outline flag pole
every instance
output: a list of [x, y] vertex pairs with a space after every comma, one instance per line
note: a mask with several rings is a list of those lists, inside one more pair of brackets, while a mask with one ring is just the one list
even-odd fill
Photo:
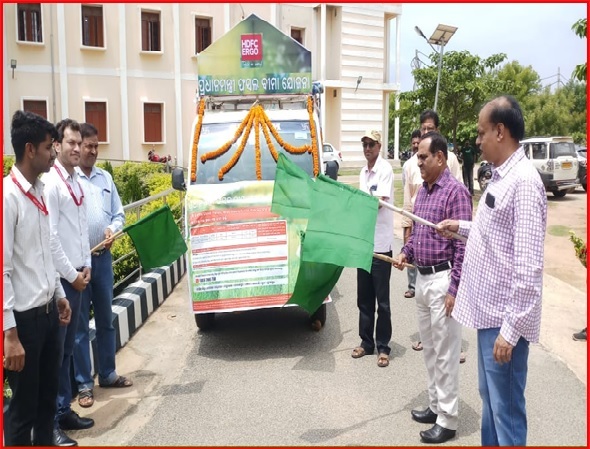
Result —
[[[379, 200], [379, 205], [388, 208], [409, 218], [418, 223], [425, 225], [434, 229], [439, 230], [438, 226], [411, 213], [407, 211], [397, 207], [382, 200]], [[466, 243], [467, 238], [457, 233], [450, 231], [448, 231], [453, 237]]]
[[[384, 261], [389, 262], [393, 264], [395, 261], [395, 259], [385, 255], [377, 253], [373, 253], [373, 257]], [[407, 263], [404, 263], [403, 266], [407, 268], [415, 268], [415, 266], [411, 264]]]
[[103, 248], [106, 243], [110, 240], [114, 240], [113, 241], [124, 233], [124, 230], [120, 230], [115, 233], [109, 238], [104, 240], [90, 250], [91, 253], [99, 250]]

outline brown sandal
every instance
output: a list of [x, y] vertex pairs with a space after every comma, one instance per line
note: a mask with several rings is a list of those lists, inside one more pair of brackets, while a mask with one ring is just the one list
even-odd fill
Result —
[[413, 290], [409, 290], [405, 292], [404, 295], [405, 298], [413, 298], [415, 295], [415, 291]]
[[366, 355], [368, 355], [367, 354], [364, 348], [360, 346], [355, 348], [354, 348], [351, 355], [353, 359], [354, 358], [360, 358]]
[[86, 408], [91, 407], [94, 403], [93, 390], [91, 389], [84, 389], [79, 392], [78, 397], [78, 402], [81, 407]]
[[389, 355], [384, 353], [380, 353], [378, 357], [377, 365], [380, 367], [387, 367], [389, 364]]
[[423, 347], [421, 341], [419, 341], [417, 342], [412, 344], [412, 349], [416, 351], [422, 351], [423, 349]]
[[123, 376], [119, 376], [112, 384], [100, 385], [103, 388], [123, 388], [132, 386], [133, 384], [132, 380], [129, 379]]

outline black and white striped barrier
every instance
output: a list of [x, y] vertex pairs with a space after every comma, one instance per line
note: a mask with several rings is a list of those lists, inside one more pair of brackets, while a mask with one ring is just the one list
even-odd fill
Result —
[[[113, 323], [116, 333], [116, 347], [117, 351], [127, 343], [135, 332], [164, 301], [170, 294], [186, 271], [186, 256], [184, 255], [169, 266], [155, 269], [143, 275], [140, 280], [131, 284], [113, 300]], [[94, 367], [98, 364], [96, 353], [96, 334], [94, 318], [90, 322], [90, 336], [92, 367], [92, 376], [96, 373]]]

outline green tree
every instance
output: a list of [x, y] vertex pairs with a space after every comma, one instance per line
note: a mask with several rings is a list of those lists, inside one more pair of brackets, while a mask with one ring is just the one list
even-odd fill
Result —
[[539, 94], [530, 96], [523, 107], [527, 137], [540, 136], [572, 136], [577, 143], [586, 143], [586, 83], [581, 83], [571, 80], [563, 87], [552, 93], [550, 87], [546, 87]]
[[[437, 112], [441, 120], [440, 130], [455, 147], [466, 142], [474, 142], [476, 135], [475, 131], [479, 109], [492, 94], [500, 90], [500, 84], [495, 72], [498, 67], [506, 58], [505, 54], [495, 54], [487, 58], [482, 58], [467, 51], [449, 52], [443, 55]], [[416, 69], [412, 71], [417, 87], [415, 91], [400, 93], [400, 134], [408, 138], [415, 126], [412, 118], [418, 119], [420, 113], [424, 110], [433, 107], [437, 83], [439, 54], [433, 53], [430, 57], [433, 64], [429, 67]], [[402, 127], [401, 123], [411, 125], [410, 129]], [[393, 117], [397, 116], [393, 111]]]
[[526, 102], [530, 96], [541, 92], [542, 88], [540, 77], [538, 73], [530, 66], [524, 67], [517, 61], [510, 61], [494, 73], [497, 77], [499, 91], [495, 94], [509, 94], [513, 96], [522, 104]]
[[[587, 38], [587, 19], [585, 18], [577, 21], [572, 25], [572, 29], [576, 35], [583, 39]], [[584, 63], [577, 65], [574, 70], [572, 76], [576, 79], [580, 81], [587, 81], [587, 62]]]

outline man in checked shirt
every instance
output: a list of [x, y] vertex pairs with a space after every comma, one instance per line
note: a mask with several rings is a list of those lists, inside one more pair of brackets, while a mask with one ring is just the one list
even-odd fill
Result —
[[[412, 418], [417, 422], [435, 424], [432, 428], [420, 432], [422, 442], [429, 444], [442, 443], [454, 437], [458, 426], [458, 384], [461, 347], [461, 325], [451, 316], [458, 287], [464, 253], [464, 242], [458, 239], [450, 240], [440, 236], [434, 228], [415, 222], [413, 231], [393, 265], [402, 270], [405, 261], [414, 262], [418, 271], [415, 292], [418, 322], [427, 374], [429, 405], [425, 410], [411, 410]], [[416, 155], [421, 175], [424, 182], [417, 195], [413, 211], [414, 215], [436, 224], [444, 219], [471, 220], [472, 214], [471, 196], [466, 187], [453, 176], [447, 166], [447, 142], [438, 132], [429, 132], [422, 136]]]
[[439, 224], [441, 234], [448, 237], [450, 230], [468, 237], [461, 282], [453, 315], [462, 325], [478, 329], [478, 367], [479, 389], [482, 400], [482, 430], [481, 441], [483, 446], [526, 446], [527, 424], [524, 392], [527, 378], [529, 342], [538, 342], [540, 330], [544, 251], [547, 209], [546, 193], [539, 175], [519, 144], [525, 133], [523, 114], [516, 100], [508, 95], [491, 100], [479, 113], [477, 143], [481, 149], [483, 158], [491, 162], [494, 167], [491, 180], [480, 202], [474, 221], [445, 220]]

